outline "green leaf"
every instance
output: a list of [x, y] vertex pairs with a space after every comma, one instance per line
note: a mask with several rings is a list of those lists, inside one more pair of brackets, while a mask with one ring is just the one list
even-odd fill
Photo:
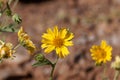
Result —
[[9, 25], [1, 27], [0, 30], [0, 32], [17, 32], [18, 31], [16, 25], [14, 24], [9, 24]]
[[40, 62], [38, 61], [31, 66], [42, 66], [47, 65], [51, 65], [51, 63], [47, 62]]

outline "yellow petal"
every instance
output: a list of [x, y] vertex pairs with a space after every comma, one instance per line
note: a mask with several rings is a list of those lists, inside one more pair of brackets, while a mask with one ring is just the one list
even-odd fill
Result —
[[65, 41], [64, 45], [67, 46], [73, 46], [73, 42], [71, 41]]
[[106, 41], [104, 40], [102, 40], [101, 44], [101, 48], [105, 48], [107, 45]]
[[0, 45], [3, 45], [4, 43], [1, 39], [0, 41]]
[[23, 34], [23, 27], [21, 27], [18, 32], [18, 38], [21, 34], [22, 32]]
[[63, 53], [62, 55], [61, 49], [62, 48], [58, 47], [56, 49], [56, 54], [57, 54], [59, 58], [64, 58]]
[[49, 28], [48, 27], [47, 32], [49, 35], [52, 35], [50, 36], [54, 38], [55, 36], [53, 35], [55, 35], [51, 29]]
[[55, 49], [55, 46], [49, 45], [45, 50], [46, 53], [49, 53]]
[[56, 49], [56, 53], [59, 54], [61, 53], [61, 50], [58, 46]]
[[14, 48], [12, 47], [14, 46], [10, 43], [6, 43], [5, 46], [6, 46], [10, 49]]
[[58, 35], [58, 26], [55, 26], [54, 29], [54, 33], [57, 37]]
[[43, 38], [41, 42], [47, 44], [52, 44], [52, 41], [44, 39]]
[[105, 50], [106, 52], [110, 51], [111, 52], [112, 51], [112, 47], [111, 46], [107, 46]]
[[48, 39], [49, 40], [53, 40], [53, 36], [49, 34], [44, 33], [42, 36], [42, 38]]
[[68, 41], [66, 40], [70, 40], [74, 37], [73, 33], [68, 33], [66, 36], [65, 40]]
[[41, 45], [42, 49], [47, 47], [47, 44], [43, 44]]
[[62, 29], [60, 32], [60, 37], [63, 39], [66, 37], [67, 31], [66, 29]]
[[64, 58], [65, 56], [61, 53], [57, 55], [60, 57], [58, 58]]
[[66, 48], [68, 47], [62, 46], [61, 49], [62, 54], [64, 57], [68, 55], [69, 53], [68, 49]]

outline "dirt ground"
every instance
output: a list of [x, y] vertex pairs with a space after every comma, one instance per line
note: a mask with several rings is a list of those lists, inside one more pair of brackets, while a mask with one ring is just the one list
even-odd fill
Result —
[[[36, 46], [40, 47], [41, 43], [40, 41], [41, 39], [41, 35], [45, 32], [48, 27], [55, 27], [53, 26], [57, 25], [60, 27], [64, 27], [68, 28], [73, 32], [75, 36], [73, 40], [74, 44], [74, 46], [73, 47], [69, 47], [70, 53], [71, 54], [64, 59], [59, 59], [59, 60], [55, 69], [54, 76], [54, 80], [102, 80], [101, 77], [103, 73], [103, 66], [101, 67], [96, 67], [93, 60], [91, 58], [89, 50], [93, 44], [99, 44], [101, 40], [106, 40], [113, 48], [112, 54], [113, 60], [112, 58], [113, 61], [116, 55], [120, 55], [120, 44], [119, 46], [120, 40], [120, 0], [20, 0], [20, 1], [15, 9], [15, 13], [16, 12], [21, 16], [23, 21], [22, 22], [21, 26], [23, 26], [25, 30], [31, 37]], [[27, 52], [23, 47], [18, 48], [18, 53], [15, 54], [16, 58], [13, 60], [7, 60], [3, 62], [5, 63], [0, 64], [0, 80], [49, 80], [50, 73], [51, 69], [50, 66], [46, 66], [34, 67], [32, 65], [34, 62], [33, 56], [30, 56]], [[109, 80], [113, 80], [114, 72], [113, 68], [111, 70], [110, 63], [112, 62], [108, 62], [107, 65], [107, 69], [106, 74], [109, 78]], [[15, 44], [17, 43], [17, 34], [15, 33], [13, 34], [6, 34], [6, 36], [8, 36], [6, 40], [11, 42]], [[50, 54], [45, 56], [47, 57], [47, 58], [53, 61], [57, 58], [56, 57], [55, 54]], [[39, 49], [38, 53], [43, 53], [43, 49]]]

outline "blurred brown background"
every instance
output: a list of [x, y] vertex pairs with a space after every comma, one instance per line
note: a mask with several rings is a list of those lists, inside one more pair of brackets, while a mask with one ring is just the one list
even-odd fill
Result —
[[[120, 55], [120, 4], [120, 0], [20, 0], [20, 1], [16, 7], [15, 10], [22, 18], [23, 21], [21, 25], [23, 26], [25, 30], [31, 37], [33, 41], [36, 45], [39, 48], [41, 44], [40, 39], [41, 41], [41, 35], [45, 32], [48, 27], [55, 27], [53, 26], [57, 25], [60, 27], [66, 27], [70, 29], [74, 34], [75, 36], [73, 40], [74, 44], [74, 46], [73, 47], [69, 47], [70, 52], [71, 52], [69, 56], [68, 56], [64, 59], [59, 60], [55, 69], [54, 76], [54, 80], [102, 80], [101, 77], [103, 69], [103, 67], [95, 67], [94, 62], [91, 58], [89, 50], [92, 45], [95, 44], [100, 44], [101, 39], [102, 40], [107, 40], [107, 42], [111, 45], [112, 45], [113, 49], [112, 54], [113, 52], [113, 60], [116, 55]], [[18, 48], [18, 53], [15, 54], [16, 58], [13, 60], [7, 60], [0, 64], [0, 80], [49, 80], [50, 73], [51, 69], [50, 66], [35, 67], [31, 67], [34, 62], [34, 61], [33, 57], [28, 54], [26, 50], [22, 47]], [[7, 36], [6, 41], [9, 41], [15, 44], [17, 44], [17, 35], [16, 33], [12, 33], [10, 34], [8, 33], [4, 35]], [[110, 63], [112, 62], [108, 62], [107, 66], [107, 71], [106, 73], [109, 78], [109, 80], [113, 80], [114, 72], [114, 70], [110, 68]], [[53, 61], [54, 61], [55, 57], [55, 54], [48, 54], [50, 55], [46, 55], [46, 57]], [[39, 52], [41, 53], [44, 51], [40, 49]]]

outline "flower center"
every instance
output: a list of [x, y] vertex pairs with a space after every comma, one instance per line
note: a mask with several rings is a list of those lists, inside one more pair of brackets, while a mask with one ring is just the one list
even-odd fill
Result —
[[55, 47], [61, 47], [62, 46], [64, 41], [62, 41], [64, 40], [60, 38], [55, 38], [53, 41], [53, 45], [54, 43]]
[[101, 49], [97, 52], [99, 52], [99, 56], [101, 59], [105, 59], [106, 56], [106, 52], [102, 49]]

